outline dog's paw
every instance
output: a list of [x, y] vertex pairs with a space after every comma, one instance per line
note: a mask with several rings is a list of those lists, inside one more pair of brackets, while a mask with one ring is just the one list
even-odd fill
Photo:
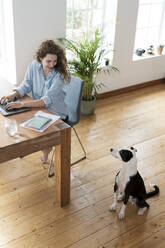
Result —
[[109, 208], [109, 211], [115, 211], [116, 209], [116, 204], [113, 203]]
[[146, 207], [142, 208], [139, 208], [138, 213], [138, 215], [143, 215], [144, 213], [147, 209]]
[[118, 214], [119, 219], [124, 219], [125, 217], [125, 213], [121, 211], [120, 210], [119, 216]]
[[120, 201], [124, 200], [123, 199], [123, 194], [121, 192], [120, 196], [119, 194], [117, 200]]

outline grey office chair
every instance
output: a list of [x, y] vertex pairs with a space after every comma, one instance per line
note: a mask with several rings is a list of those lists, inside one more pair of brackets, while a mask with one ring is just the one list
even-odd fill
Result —
[[[80, 78], [73, 76], [71, 76], [71, 78], [70, 83], [65, 85], [65, 94], [66, 92], [65, 102], [68, 108], [68, 116], [67, 120], [64, 120], [65, 122], [71, 126], [75, 133], [77, 137], [84, 154], [84, 156], [72, 163], [71, 166], [78, 163], [86, 158], [86, 152], [75, 129], [74, 126], [75, 124], [79, 123], [81, 114], [81, 109], [80, 111], [81, 104], [82, 92], [84, 83]], [[48, 176], [50, 177], [54, 175], [54, 168], [53, 163], [54, 153], [54, 149], [51, 158], [51, 159], [48, 170]]]

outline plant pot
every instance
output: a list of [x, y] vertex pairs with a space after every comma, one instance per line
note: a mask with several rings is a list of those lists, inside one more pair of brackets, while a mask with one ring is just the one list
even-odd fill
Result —
[[94, 113], [96, 104], [96, 98], [92, 98], [94, 99], [89, 101], [82, 100], [81, 103], [81, 113], [84, 115], [92, 115]]

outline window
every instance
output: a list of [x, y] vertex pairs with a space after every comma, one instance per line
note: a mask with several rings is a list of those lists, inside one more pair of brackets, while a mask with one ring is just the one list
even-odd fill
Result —
[[109, 47], [109, 51], [113, 49], [113, 47], [115, 32], [116, 14], [117, 0], [67, 0], [67, 23], [66, 34], [67, 38], [75, 40], [81, 40], [83, 32], [89, 32], [94, 33], [96, 29], [99, 29], [103, 35], [104, 39], [104, 47]]
[[0, 60], [2, 60], [4, 56], [4, 43], [5, 45], [4, 38], [4, 17], [3, 4], [3, 0], [1, 0], [0, 3]]
[[135, 40], [135, 49], [140, 48], [146, 49], [153, 45], [155, 49], [158, 45], [163, 44], [165, 43], [165, 0], [139, 0], [139, 6], [137, 22], [137, 26]]

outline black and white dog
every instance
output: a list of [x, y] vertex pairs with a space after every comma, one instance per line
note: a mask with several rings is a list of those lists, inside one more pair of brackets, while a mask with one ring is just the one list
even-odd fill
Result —
[[[159, 189], [157, 185], [152, 185], [154, 189], [152, 192], [147, 193], [145, 187], [144, 182], [137, 169], [136, 149], [132, 147], [129, 148], [120, 150], [114, 149], [110, 149], [111, 154], [116, 158], [117, 158], [123, 162], [123, 166], [121, 170], [117, 173], [115, 180], [114, 191], [114, 201], [109, 210], [111, 211], [115, 211], [116, 209], [117, 201], [122, 199], [123, 203], [119, 214], [119, 218], [122, 219], [125, 217], [125, 211], [128, 201], [130, 201], [134, 204], [139, 208], [138, 213], [138, 215], [143, 215], [144, 211], [149, 208], [149, 204], [144, 200], [155, 195], [159, 193]], [[120, 192], [120, 195], [117, 194]]]

